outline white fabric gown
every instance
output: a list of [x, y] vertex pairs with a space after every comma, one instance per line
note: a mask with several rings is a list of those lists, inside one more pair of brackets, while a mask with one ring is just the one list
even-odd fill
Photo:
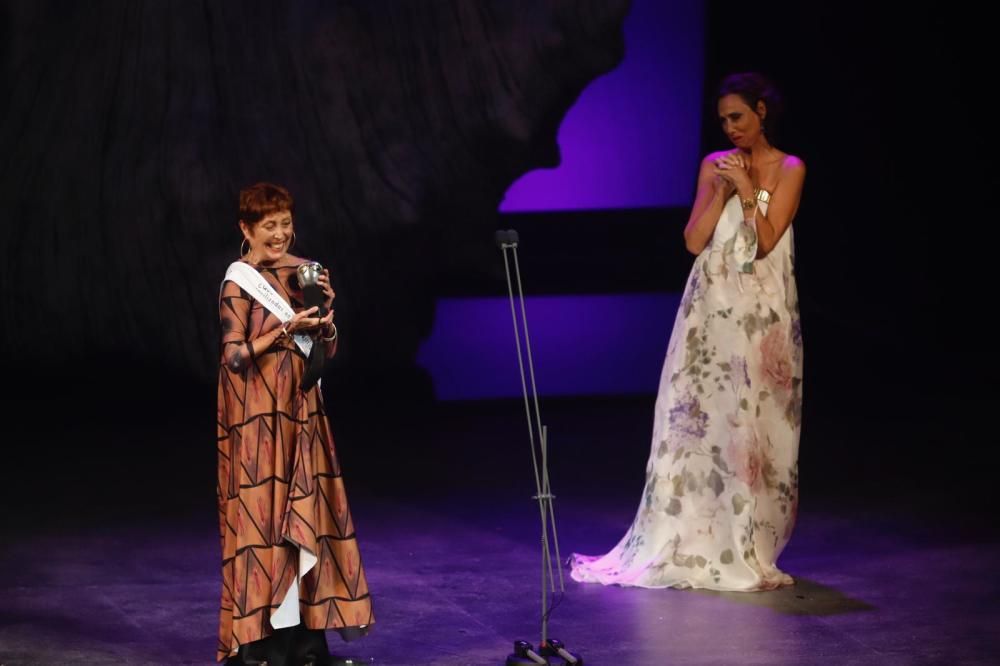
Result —
[[[577, 581], [647, 587], [691, 587], [721, 590], [760, 590], [793, 583], [791, 577], [777, 569], [776, 561], [792, 533], [798, 498], [797, 462], [801, 408], [802, 345], [794, 271], [793, 235], [790, 227], [770, 254], [749, 264], [740, 265], [742, 210], [737, 196], [727, 201], [710, 244], [695, 260], [674, 325], [660, 381], [646, 483], [636, 517], [620, 542], [607, 555], [596, 557], [573, 555], [572, 576]], [[766, 214], [768, 192], [758, 191], [758, 204]]]

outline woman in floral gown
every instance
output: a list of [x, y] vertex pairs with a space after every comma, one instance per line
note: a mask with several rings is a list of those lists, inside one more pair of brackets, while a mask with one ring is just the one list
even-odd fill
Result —
[[608, 554], [597, 557], [573, 555], [572, 576], [577, 581], [647, 587], [691, 587], [724, 590], [766, 590], [793, 583], [791, 578], [775, 565], [794, 528], [798, 497], [797, 461], [802, 395], [802, 344], [794, 270], [792, 222], [799, 204], [805, 173], [803, 161], [771, 145], [778, 102], [773, 86], [757, 73], [731, 75], [724, 80], [717, 96], [718, 118], [734, 149], [710, 154], [701, 162], [696, 196], [684, 234], [687, 248], [696, 256], [671, 335], [655, 408], [652, 444], [639, 511], [622, 539]]

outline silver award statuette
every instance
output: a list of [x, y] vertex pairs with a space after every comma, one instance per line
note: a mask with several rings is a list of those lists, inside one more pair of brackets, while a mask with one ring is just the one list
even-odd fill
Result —
[[297, 273], [300, 287], [303, 292], [305, 306], [307, 309], [315, 306], [319, 308], [318, 313], [319, 318], [325, 316], [328, 312], [324, 304], [325, 297], [321, 288], [318, 283], [319, 278], [323, 272], [323, 267], [320, 263], [313, 261], [301, 264], [297, 269]]
[[[325, 296], [319, 284], [319, 279], [323, 272], [323, 266], [317, 262], [311, 261], [301, 264], [297, 269], [297, 275], [300, 287], [303, 293], [303, 299], [305, 308], [319, 307], [315, 316], [321, 318], [326, 316], [328, 311], [324, 304]], [[307, 391], [317, 384], [322, 374], [326, 358], [324, 344], [314, 344], [307, 360], [307, 365], [300, 382], [300, 388]], [[314, 337], [318, 332], [310, 332]]]
[[313, 286], [318, 284], [318, 280], [323, 270], [322, 265], [314, 261], [302, 263], [297, 269], [300, 285], [303, 289], [307, 286]]

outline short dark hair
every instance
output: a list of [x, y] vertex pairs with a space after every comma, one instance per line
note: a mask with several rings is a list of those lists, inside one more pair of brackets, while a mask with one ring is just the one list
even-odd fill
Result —
[[239, 197], [239, 220], [249, 226], [253, 226], [266, 216], [276, 212], [285, 211], [292, 213], [294, 208], [294, 201], [288, 190], [282, 186], [271, 183], [261, 182], [241, 190]]
[[743, 72], [730, 74], [723, 79], [719, 87], [717, 99], [732, 94], [740, 96], [747, 105], [756, 112], [757, 101], [763, 101], [767, 110], [763, 123], [765, 133], [771, 140], [777, 133], [779, 120], [784, 109], [781, 95], [776, 87], [768, 78], [757, 72]]

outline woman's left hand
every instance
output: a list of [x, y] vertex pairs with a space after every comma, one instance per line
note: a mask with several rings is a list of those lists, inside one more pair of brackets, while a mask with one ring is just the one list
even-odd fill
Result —
[[317, 282], [325, 296], [324, 303], [326, 310], [332, 310], [332, 304], [335, 298], [335, 293], [330, 283], [329, 274], [329, 270], [325, 268], [319, 277], [318, 276]]

